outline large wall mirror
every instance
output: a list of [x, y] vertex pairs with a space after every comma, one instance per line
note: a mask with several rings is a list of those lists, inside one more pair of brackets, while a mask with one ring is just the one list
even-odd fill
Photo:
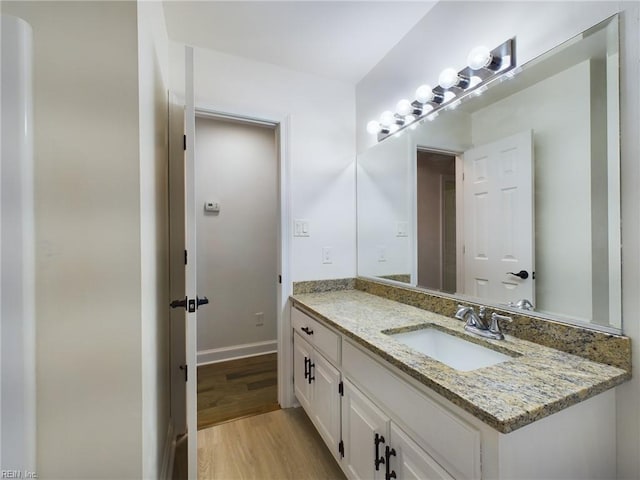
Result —
[[357, 157], [358, 275], [412, 286], [505, 308], [531, 309], [526, 313], [612, 331], [621, 331], [620, 179], [619, 136], [619, 53], [618, 16], [614, 16], [577, 36], [492, 83], [481, 95], [470, 96], [455, 109], [442, 111], [436, 118], [405, 129], [379, 143]]

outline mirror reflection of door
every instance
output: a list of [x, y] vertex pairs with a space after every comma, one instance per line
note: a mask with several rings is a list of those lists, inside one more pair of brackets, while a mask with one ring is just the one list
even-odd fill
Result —
[[417, 151], [417, 219], [418, 255], [417, 282], [420, 287], [451, 293], [456, 292], [456, 211], [455, 154], [421, 150]]
[[534, 251], [533, 150], [533, 134], [531, 129], [500, 140], [472, 148], [464, 153], [463, 208], [461, 212], [464, 217], [463, 253], [464, 271], [464, 294], [479, 298], [491, 299], [501, 302], [516, 302], [524, 298], [535, 303], [533, 270], [534, 262]]

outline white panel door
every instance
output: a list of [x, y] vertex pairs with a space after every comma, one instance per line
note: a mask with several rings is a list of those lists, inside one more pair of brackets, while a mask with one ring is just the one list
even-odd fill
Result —
[[[463, 206], [462, 211], [464, 226], [464, 294], [501, 302], [517, 301], [525, 298], [535, 303], [533, 274], [534, 268], [534, 213], [533, 190], [533, 154], [532, 131], [529, 130], [495, 142], [468, 150], [464, 155]], [[513, 275], [525, 271], [528, 278]]]
[[340, 439], [340, 396], [339, 392], [340, 372], [334, 367], [320, 354], [316, 351], [313, 356], [312, 362], [310, 366], [310, 372], [312, 385], [313, 407], [313, 418], [319, 432], [330, 449], [333, 455], [338, 459], [338, 446]]
[[415, 442], [403, 431], [395, 424], [391, 422], [390, 429], [390, 442], [395, 454], [389, 457], [390, 462], [388, 467], [390, 473], [395, 472], [395, 478], [406, 480], [454, 480], [454, 478], [448, 473], [430, 456]]
[[[342, 399], [342, 439], [344, 443], [344, 457], [342, 461], [348, 477], [355, 480], [367, 480], [371, 479], [380, 480], [385, 478], [385, 464], [379, 460], [384, 460], [384, 453], [389, 437], [389, 418], [347, 380], [344, 380], [344, 395]], [[376, 463], [376, 451], [378, 460]]]

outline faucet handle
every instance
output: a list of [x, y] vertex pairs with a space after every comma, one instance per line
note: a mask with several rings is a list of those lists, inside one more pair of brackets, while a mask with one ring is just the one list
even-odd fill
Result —
[[491, 316], [491, 321], [489, 329], [492, 333], [497, 334], [504, 338], [500, 328], [499, 321], [506, 321], [511, 323], [513, 321], [512, 317], [501, 315], [493, 312]]

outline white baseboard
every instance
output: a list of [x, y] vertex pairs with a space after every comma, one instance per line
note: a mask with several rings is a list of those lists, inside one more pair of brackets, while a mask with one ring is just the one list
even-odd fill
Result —
[[174, 432], [173, 420], [170, 419], [163, 452], [162, 463], [159, 479], [164, 480], [172, 480], [172, 473], [175, 455], [176, 443]]
[[277, 340], [265, 341], [206, 350], [198, 351], [197, 356], [197, 362], [198, 366], [225, 361], [243, 358], [277, 352]]

